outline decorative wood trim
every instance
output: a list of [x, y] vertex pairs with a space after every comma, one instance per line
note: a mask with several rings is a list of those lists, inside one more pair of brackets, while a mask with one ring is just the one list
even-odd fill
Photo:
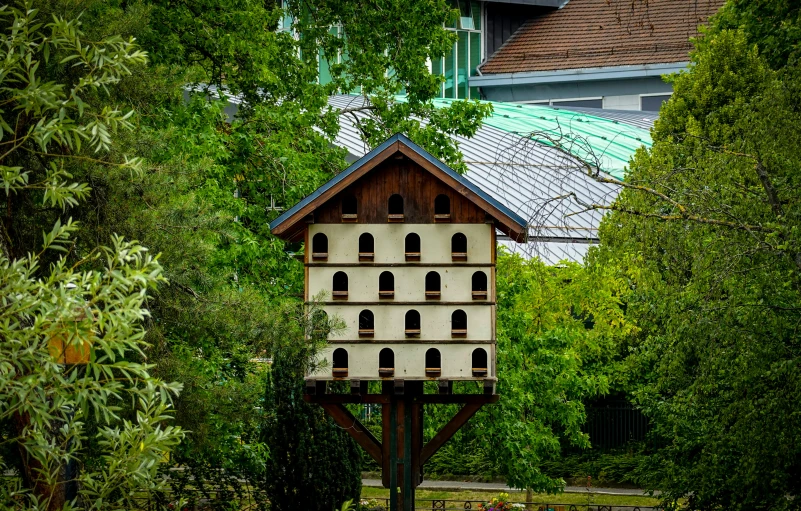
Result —
[[417, 264], [397, 263], [306, 263], [307, 266], [314, 267], [444, 267], [442, 268], [459, 267], [494, 268], [496, 264], [492, 263], [466, 263], [462, 264], [442, 263], [421, 263]]
[[[369, 302], [360, 302], [348, 301], [346, 305], [363, 306], [422, 306], [426, 305], [433, 306], [444, 306], [449, 305], [460, 306], [495, 305], [495, 302], [473, 302], [475, 301], [463, 302], [433, 301], [415, 302], [389, 301], [390, 297], [387, 301]], [[342, 301], [324, 301], [315, 303], [323, 305], [343, 305]], [[312, 305], [312, 301], [307, 301], [306, 305]]]
[[447, 339], [443, 340], [395, 339], [389, 340], [376, 339], [371, 339], [344, 340], [336, 339], [329, 339], [328, 344], [333, 345], [360, 344], [401, 344], [430, 345], [445, 344], [470, 344], [495, 345], [496, 341], [490, 340]]
[[525, 241], [526, 234], [525, 230], [520, 231], [516, 223], [511, 220], [507, 215], [485, 200], [468, 189], [402, 142], [398, 142], [398, 149], [411, 160], [430, 172], [437, 177], [443, 182], [448, 185], [496, 219], [498, 228], [517, 242]]
[[[496, 402], [500, 399], [500, 395], [466, 394], [451, 394], [447, 395], [429, 394], [422, 394], [424, 395], [409, 396], [409, 400], [414, 403], [435, 404], [483, 404]], [[391, 395], [385, 394], [363, 394], [359, 395], [343, 394], [304, 394], [304, 401], [322, 404], [368, 403], [373, 404], [384, 404], [390, 402]], [[462, 379], [456, 378], [450, 378], [447, 380], [462, 381]], [[312, 381], [324, 381], [318, 378], [314, 380], [307, 380], [307, 382]], [[484, 381], [494, 381], [494, 379], [488, 378]]]
[[362, 425], [358, 419], [352, 415], [348, 409], [342, 404], [332, 403], [320, 403], [326, 411], [341, 428], [346, 430], [357, 443], [381, 466], [383, 461], [383, 449], [382, 445], [372, 434], [366, 427]]
[[[463, 425], [482, 407], [483, 403], [467, 403], [462, 408], [422, 449], [419, 460], [421, 466], [427, 462], [458, 430]], [[445, 397], [455, 397], [453, 396], [442, 396]]]
[[353, 182], [357, 180], [391, 156], [400, 150], [400, 142], [390, 143], [383, 151], [362, 165], [347, 177], [324, 192], [319, 196], [274, 229], [271, 233], [278, 237], [292, 229], [297, 222], [297, 219], [306, 217], [310, 213], [335, 196]]

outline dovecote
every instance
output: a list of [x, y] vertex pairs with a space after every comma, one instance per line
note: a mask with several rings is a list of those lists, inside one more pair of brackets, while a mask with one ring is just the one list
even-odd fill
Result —
[[[289, 241], [305, 241], [305, 299], [324, 295], [322, 307], [330, 317], [339, 317], [345, 325], [321, 352], [322, 363], [306, 380], [379, 380], [405, 381], [426, 380], [482, 380], [494, 388], [495, 375], [495, 279], [496, 229], [518, 242], [525, 241], [525, 221], [402, 135], [395, 135], [271, 223], [272, 233]], [[313, 224], [304, 221], [310, 214], [315, 218]]]

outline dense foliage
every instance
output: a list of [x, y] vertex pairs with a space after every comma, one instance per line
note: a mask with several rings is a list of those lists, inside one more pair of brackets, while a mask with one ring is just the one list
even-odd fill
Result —
[[[444, 29], [444, 21], [453, 14], [445, 1], [416, 3], [382, 0], [374, 11], [364, 13], [359, 2], [290, 3], [288, 12], [273, 3], [213, 1], [202, 2], [126, 2], [41, 0], [30, 4], [17, 2], [0, 10], [4, 58], [0, 75], [2, 119], [2, 167], [6, 199], [1, 227], [2, 254], [11, 260], [42, 253], [29, 278], [48, 280], [48, 264], [59, 261], [55, 251], [42, 252], [41, 232], [75, 219], [62, 264], [104, 272], [100, 260], [83, 261], [117, 233], [159, 253], [164, 284], [149, 293], [144, 337], [123, 363], [154, 362], [149, 374], [185, 385], [175, 404], [176, 421], [190, 431], [171, 458], [187, 470], [171, 474], [170, 482], [182, 488], [188, 480], [212, 478], [219, 488], [262, 479], [269, 450], [260, 438], [264, 377], [259, 361], [277, 353], [300, 356], [287, 341], [284, 301], [296, 301], [302, 288], [302, 269], [290, 254], [302, 247], [288, 246], [268, 234], [267, 222], [345, 167], [344, 152], [328, 143], [337, 128], [339, 114], [326, 106], [328, 93], [358, 90], [373, 100], [364, 110], [370, 114], [362, 127], [366, 143], [373, 144], [399, 130], [458, 168], [460, 155], [449, 134], [472, 134], [489, 107], [463, 102], [447, 110], [434, 110], [430, 103], [439, 79], [427, 74], [426, 61], [443, 53], [455, 37]], [[202, 85], [213, 84], [243, 100], [235, 115]], [[83, 468], [99, 461], [102, 450], [92, 436], [84, 441], [79, 458]], [[316, 81], [318, 50], [326, 53], [333, 81], [323, 86]], [[14, 442], [3, 442], [2, 462], [14, 462]], [[8, 415], [2, 416], [3, 440], [14, 439]], [[119, 240], [109, 254], [142, 249]], [[408, 103], [390, 103], [388, 99], [402, 90], [410, 94]], [[294, 14], [295, 22], [287, 31], [277, 26]], [[375, 26], [387, 27], [387, 33], [374, 38]], [[394, 24], [383, 23], [384, 13], [394, 16]], [[44, 24], [14, 21], [27, 16]], [[430, 113], [431, 123], [418, 122]]]
[[[4, 508], [55, 510], [82, 504], [93, 509], [133, 508], [135, 497], [146, 498], [162, 484], [156, 469], [183, 436], [182, 429], [166, 423], [171, 417], [173, 397], [181, 385], [164, 383], [151, 375], [144, 361], [146, 304], [149, 292], [164, 281], [160, 264], [142, 245], [114, 236], [105, 240], [111, 247], [76, 242], [77, 223], [53, 213], [82, 206], [91, 189], [84, 183], [74, 182], [70, 173], [74, 161], [85, 161], [102, 168], [124, 168], [127, 173], [139, 172], [139, 161], [110, 155], [115, 130], [131, 130], [130, 114], [95, 102], [100, 90], [114, 87], [135, 66], [144, 64], [145, 56], [129, 41], [117, 36], [89, 40], [76, 21], [57, 17], [43, 22], [39, 12], [26, 3], [18, 8], [0, 7], [0, 19], [4, 27], [0, 58], [3, 63], [0, 120], [0, 180], [6, 196], [5, 218], [0, 229], [0, 297], [0, 429], [1, 435], [0, 470], [18, 470], [22, 485], [0, 487], [0, 500]], [[60, 81], [46, 81], [47, 68], [72, 63]], [[31, 241], [35, 230], [44, 234], [40, 243]], [[82, 460], [80, 473], [71, 469]]]
[[[320, 406], [303, 402], [304, 382], [307, 366], [301, 362], [309, 357], [288, 356], [287, 351], [276, 354], [268, 379], [265, 400], [265, 419], [262, 432], [264, 442], [271, 447], [262, 484], [270, 501], [270, 509], [285, 511], [300, 508], [321, 511], [328, 511], [348, 500], [358, 500], [361, 492], [361, 460], [359, 448], [353, 439], [332, 420]], [[320, 325], [312, 323], [312, 332], [328, 331], [328, 325]], [[324, 341], [325, 335], [319, 337]]]
[[[637, 153], [627, 177], [628, 189], [620, 196], [602, 227], [602, 245], [591, 263], [596, 267], [616, 268], [628, 284], [626, 316], [642, 330], [632, 342], [626, 362], [632, 393], [653, 422], [656, 435], [666, 444], [653, 458], [644, 483], [662, 490], [666, 499], [685, 499], [692, 509], [797, 509], [799, 488], [801, 414], [796, 396], [801, 380], [799, 366], [798, 321], [801, 256], [799, 184], [801, 110], [798, 101], [801, 74], [794, 62], [772, 69], [763, 52], [777, 64], [777, 55], [789, 55], [798, 40], [786, 26], [790, 46], [760, 32], [753, 33], [754, 24], [742, 31], [713, 27], [697, 46], [691, 70], [674, 79], [675, 94], [663, 108], [653, 133], [653, 149]], [[735, 2], [743, 19], [749, 19], [749, 7]]]

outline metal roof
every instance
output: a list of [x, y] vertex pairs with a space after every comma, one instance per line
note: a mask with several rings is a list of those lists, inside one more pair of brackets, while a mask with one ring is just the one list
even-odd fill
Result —
[[[484, 124], [509, 132], [533, 138], [545, 145], [553, 145], [557, 143], [568, 149], [575, 156], [597, 167], [618, 179], [624, 179], [626, 167], [633, 153], [641, 146], [651, 147], [652, 143], [650, 132], [627, 123], [623, 123], [585, 111], [579, 112], [569, 109], [527, 104], [481, 101], [493, 105], [493, 114], [484, 120]], [[449, 106], [455, 99], [435, 99], [434, 104], [440, 107]]]
[[293, 216], [298, 212], [337, 184], [341, 182], [394, 143], [401, 142], [431, 163], [474, 194], [498, 209], [510, 219], [517, 224], [521, 231], [525, 232], [527, 224], [526, 220], [471, 182], [464, 176], [460, 175], [402, 134], [397, 134], [392, 136], [377, 147], [363, 156], [348, 168], [335, 176], [312, 193], [303, 199], [270, 223], [270, 229], [272, 230]]
[[[548, 263], [555, 264], [562, 260], [581, 261], [589, 245], [597, 242], [597, 230], [603, 215], [603, 211], [588, 209], [579, 203], [610, 205], [619, 192], [619, 187], [596, 181], [584, 173], [582, 164], [573, 157], [529, 138], [499, 129], [485, 122], [472, 138], [457, 136], [453, 137], [463, 155], [463, 160], [468, 169], [465, 177], [527, 221], [529, 232], [529, 244], [510, 243], [509, 251], [520, 252], [527, 257], [539, 257]], [[355, 123], [370, 114], [362, 110], [340, 117], [340, 130], [333, 143], [347, 149], [353, 158], [360, 157], [369, 151]], [[329, 98], [329, 105], [337, 110], [362, 106], [365, 100], [362, 96], [338, 95]], [[609, 129], [614, 129], [610, 136], [617, 132], [632, 133], [630, 125], [610, 123], [604, 125]], [[551, 107], [539, 107], [552, 111]]]

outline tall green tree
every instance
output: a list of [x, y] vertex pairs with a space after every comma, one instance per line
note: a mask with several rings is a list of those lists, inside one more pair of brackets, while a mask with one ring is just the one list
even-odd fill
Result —
[[[180, 428], [165, 423], [171, 419], [172, 399], [180, 389], [179, 384], [167, 384], [152, 376], [144, 360], [146, 304], [149, 292], [164, 281], [158, 261], [142, 246], [113, 235], [110, 247], [86, 244], [74, 237], [79, 225], [63, 215], [86, 200], [92, 188], [70, 174], [74, 161], [136, 173], [140, 169], [138, 160], [109, 155], [117, 131], [131, 129], [130, 113], [94, 101], [100, 90], [114, 87], [133, 67], [145, 64], [145, 55], [131, 41], [115, 35], [88, 41], [77, 20], [55, 16], [46, 23], [30, 2], [0, 7], [0, 106], [0, 180], [6, 199], [0, 255], [0, 423], [3, 450], [0, 454], [0, 469], [19, 471], [21, 485], [0, 487], [0, 500], [5, 508], [51, 510], [80, 508], [111, 509], [134, 506], [133, 497], [147, 495], [160, 486], [156, 469], [184, 435]], [[47, 80], [48, 69], [69, 66], [59, 81]], [[74, 350], [85, 363], [74, 364], [69, 357]], [[81, 466], [78, 474], [66, 471], [69, 464]], [[89, 443], [96, 453], [88, 459]]]
[[594, 266], [616, 268], [628, 284], [627, 315], [642, 331], [632, 339], [625, 365], [629, 370], [632, 392], [650, 419], [664, 447], [654, 456], [647, 485], [662, 490], [665, 499], [684, 499], [691, 509], [797, 509], [799, 462], [799, 406], [794, 396], [801, 382], [797, 325], [800, 302], [798, 275], [801, 269], [800, 206], [798, 193], [801, 113], [797, 100], [801, 76], [795, 63], [771, 69], [772, 49], [751, 43], [749, 29], [731, 30], [713, 27], [692, 55], [693, 66], [674, 79], [674, 95], [661, 111], [653, 133], [654, 148], [636, 153], [624, 189], [601, 228], [602, 247], [590, 259]]

